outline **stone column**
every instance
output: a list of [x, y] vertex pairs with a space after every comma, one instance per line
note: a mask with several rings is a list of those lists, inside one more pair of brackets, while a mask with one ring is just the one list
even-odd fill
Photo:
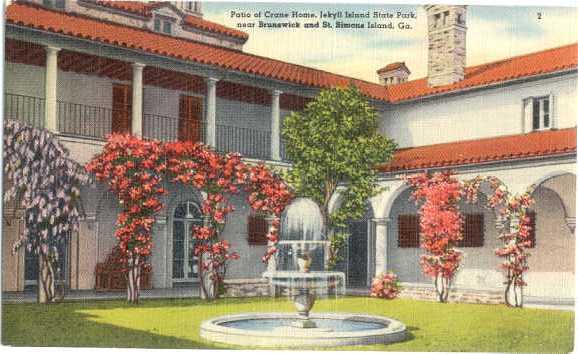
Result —
[[[267, 263], [267, 272], [275, 272], [277, 267], [276, 262], [276, 255], [272, 255], [269, 259]], [[273, 226], [274, 228], [273, 223], [276, 219], [276, 217], [272, 216], [268, 216], [266, 219], [269, 232]], [[275, 297], [278, 295], [277, 287], [273, 285], [270, 285], [269, 290], [269, 292], [270, 296]], [[272, 245], [272, 241], [268, 241], [268, 247]]]
[[375, 225], [375, 248], [376, 246], [375, 255], [375, 275], [387, 271], [388, 265], [387, 259], [388, 253], [388, 236], [389, 232], [390, 218], [375, 218], [371, 220]]
[[139, 63], [132, 63], [132, 110], [131, 131], [134, 136], [142, 137], [143, 105], [143, 69], [146, 65]]
[[206, 120], [207, 127], [206, 136], [206, 144], [216, 148], [216, 85], [219, 79], [213, 78], [207, 78], [207, 97]]
[[272, 90], [271, 116], [271, 159], [277, 161], [281, 161], [280, 144], [280, 96], [282, 92], [278, 90]]
[[45, 47], [46, 53], [45, 88], [45, 128], [56, 133], [58, 130], [57, 107], [57, 71], [58, 73], [57, 59], [60, 48], [49, 46]]

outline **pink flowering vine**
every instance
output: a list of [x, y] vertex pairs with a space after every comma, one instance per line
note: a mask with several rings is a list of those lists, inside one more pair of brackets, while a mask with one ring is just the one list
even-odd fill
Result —
[[531, 246], [530, 233], [531, 229], [530, 222], [527, 212], [534, 202], [531, 196], [531, 189], [520, 195], [512, 195], [501, 181], [495, 177], [477, 177], [464, 183], [464, 187], [466, 198], [471, 203], [477, 202], [482, 183], [487, 182], [493, 192], [488, 199], [487, 206], [497, 212], [498, 218], [496, 225], [499, 232], [498, 238], [503, 242], [503, 246], [495, 250], [497, 256], [504, 258], [501, 267], [505, 273], [505, 287], [504, 296], [507, 306], [519, 307], [523, 306], [523, 287], [527, 285], [523, 277], [524, 273], [528, 270], [527, 260], [529, 256], [527, 249]]
[[457, 205], [462, 195], [461, 184], [450, 171], [431, 174], [424, 173], [406, 177], [405, 182], [413, 188], [411, 196], [419, 205], [421, 246], [427, 252], [419, 258], [423, 273], [434, 279], [434, 284], [439, 302], [447, 302], [450, 286], [455, 274], [459, 268], [462, 257], [462, 252], [454, 248], [462, 238], [462, 218]]

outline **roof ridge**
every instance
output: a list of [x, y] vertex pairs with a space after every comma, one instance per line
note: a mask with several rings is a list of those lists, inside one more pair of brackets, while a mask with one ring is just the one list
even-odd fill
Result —
[[[517, 59], [525, 57], [529, 57], [535, 55], [552, 51], [560, 50], [566, 47], [576, 46], [578, 55], [578, 42], [573, 42], [575, 43], [571, 43], [555, 47], [548, 48], [544, 49], [534, 52], [525, 53], [510, 57], [484, 63], [465, 67], [465, 70], [472, 70], [479, 69], [490, 66], [505, 63]], [[401, 83], [392, 85], [387, 87], [397, 86], [404, 84], [408, 84], [414, 82], [427, 79], [429, 77], [425, 76], [411, 80]]]

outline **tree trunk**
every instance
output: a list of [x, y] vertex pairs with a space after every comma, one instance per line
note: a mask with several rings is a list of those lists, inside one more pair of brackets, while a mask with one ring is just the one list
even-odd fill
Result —
[[127, 302], [137, 304], [139, 300], [140, 290], [140, 267], [141, 269], [140, 261], [140, 257], [141, 256], [137, 255], [130, 258], [129, 261], [127, 279]]
[[48, 255], [40, 254], [38, 258], [39, 263], [38, 286], [38, 303], [46, 304], [47, 303], [54, 302], [55, 298], [55, 283], [54, 269]]
[[199, 256], [199, 274], [200, 290], [200, 294], [202, 299], [211, 300], [215, 298], [215, 286], [212, 274], [213, 270], [211, 266], [207, 269], [205, 269], [201, 266], [206, 259], [206, 255], [204, 253]]
[[435, 276], [434, 285], [437, 296], [439, 302], [443, 303], [447, 302], [449, 295], [449, 279], [444, 278], [442, 275], [439, 274]]

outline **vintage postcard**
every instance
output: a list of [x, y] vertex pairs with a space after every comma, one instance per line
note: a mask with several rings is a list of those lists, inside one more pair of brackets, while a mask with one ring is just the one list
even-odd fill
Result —
[[20, 0], [3, 3], [3, 56], [1, 342], [5, 349], [36, 347], [275, 350], [311, 350], [429, 352], [573, 352], [575, 333], [576, 124], [578, 103], [578, 9], [575, 4], [467, 3], [313, 2], [115, 1], [107, 0]]

